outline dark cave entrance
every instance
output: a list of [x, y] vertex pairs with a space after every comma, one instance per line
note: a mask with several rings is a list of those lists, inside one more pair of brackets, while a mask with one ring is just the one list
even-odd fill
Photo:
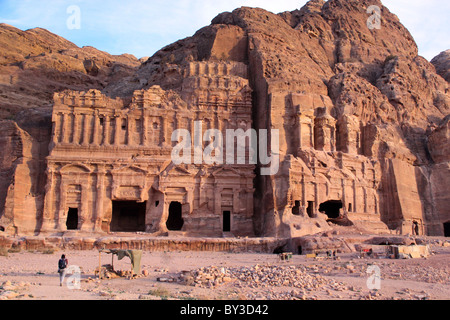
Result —
[[140, 203], [129, 201], [113, 201], [113, 212], [111, 224], [111, 232], [145, 232], [145, 224], [146, 202]]
[[444, 236], [446, 237], [450, 237], [450, 221], [445, 223], [444, 224]]
[[292, 213], [293, 215], [297, 215], [297, 216], [301, 215], [301, 210], [300, 212], [301, 206], [301, 202], [299, 201], [295, 201], [295, 205], [292, 209]]
[[170, 206], [169, 207], [169, 216], [166, 223], [168, 230], [173, 231], [181, 231], [184, 224], [184, 221], [182, 217], [182, 204], [179, 202], [171, 202]]
[[307, 213], [310, 218], [314, 218], [314, 201], [308, 201]]
[[420, 231], [419, 224], [418, 222], [414, 221], [412, 227], [412, 231], [413, 235], [420, 235]]
[[67, 230], [78, 230], [78, 224], [79, 220], [78, 213], [78, 208], [69, 208], [66, 223]]
[[336, 219], [340, 217], [340, 211], [343, 207], [343, 205], [342, 201], [338, 200], [331, 200], [320, 204], [319, 209], [320, 212], [325, 213], [328, 217], [330, 219]]
[[230, 232], [231, 230], [231, 211], [223, 211], [223, 232]]

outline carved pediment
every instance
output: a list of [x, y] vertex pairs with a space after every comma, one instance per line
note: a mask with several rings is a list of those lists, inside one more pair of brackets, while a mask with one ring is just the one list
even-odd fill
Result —
[[91, 168], [83, 164], [79, 163], [73, 163], [75, 164], [70, 164], [63, 167], [60, 170], [61, 173], [88, 173], [92, 172]]
[[146, 175], [147, 173], [147, 171], [139, 167], [135, 166], [126, 166], [118, 168], [112, 170], [111, 172], [114, 174], [126, 174], [135, 175], [137, 174], [142, 175]]
[[236, 177], [240, 177], [241, 175], [241, 173], [237, 170], [231, 167], [221, 167], [213, 172], [212, 175], [215, 177], [231, 177], [229, 176]]
[[173, 175], [178, 176], [192, 176], [193, 174], [189, 169], [183, 166], [177, 166], [172, 163], [166, 167], [161, 173], [161, 176]]

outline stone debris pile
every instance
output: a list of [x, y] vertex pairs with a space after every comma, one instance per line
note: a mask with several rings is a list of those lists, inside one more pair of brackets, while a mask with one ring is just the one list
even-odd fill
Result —
[[9, 281], [4, 281], [0, 286], [0, 300], [8, 300], [13, 299], [24, 296], [25, 295], [20, 293], [20, 292], [26, 289], [30, 286], [30, 284], [25, 282], [14, 283], [8, 280]]
[[308, 272], [307, 268], [303, 266], [285, 266], [263, 265], [256, 265], [251, 267], [230, 268], [213, 266], [201, 268], [188, 273], [182, 273], [179, 278], [187, 285], [206, 288], [213, 288], [223, 284], [232, 282], [234, 286], [240, 288], [244, 287], [255, 288], [280, 287], [288, 287], [304, 289], [312, 289], [316, 290], [326, 286], [331, 289], [336, 290], [345, 290], [346, 286], [342, 283], [333, 280], [327, 279], [321, 275]]

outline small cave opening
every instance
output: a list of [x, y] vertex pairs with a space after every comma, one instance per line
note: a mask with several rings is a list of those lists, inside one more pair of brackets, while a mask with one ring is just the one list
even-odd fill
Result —
[[169, 215], [166, 224], [168, 230], [173, 231], [181, 231], [183, 227], [184, 223], [184, 220], [182, 216], [182, 204], [179, 202], [172, 202], [169, 207]]
[[445, 223], [444, 224], [444, 236], [446, 237], [450, 237], [450, 221]]
[[111, 225], [111, 232], [145, 232], [145, 224], [146, 202], [141, 203], [130, 201], [113, 201], [113, 211]]
[[295, 205], [292, 209], [292, 214], [297, 216], [301, 215], [301, 202], [299, 201], [295, 201]]
[[314, 201], [308, 201], [307, 213], [310, 218], [314, 218]]
[[320, 212], [325, 213], [328, 217], [330, 219], [336, 219], [340, 217], [340, 211], [343, 207], [343, 205], [342, 201], [338, 200], [331, 200], [320, 204], [319, 209]]

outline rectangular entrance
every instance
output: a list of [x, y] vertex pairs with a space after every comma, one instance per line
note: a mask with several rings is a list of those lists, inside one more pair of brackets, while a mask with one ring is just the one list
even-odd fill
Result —
[[113, 232], [145, 232], [145, 224], [146, 202], [140, 203], [129, 201], [113, 201], [113, 206], [112, 219], [110, 229]]
[[446, 237], [450, 237], [450, 221], [445, 223], [444, 224], [444, 236]]
[[231, 230], [231, 211], [223, 211], [223, 232], [230, 232]]
[[78, 224], [79, 220], [78, 213], [78, 208], [69, 208], [66, 223], [67, 230], [78, 230]]

